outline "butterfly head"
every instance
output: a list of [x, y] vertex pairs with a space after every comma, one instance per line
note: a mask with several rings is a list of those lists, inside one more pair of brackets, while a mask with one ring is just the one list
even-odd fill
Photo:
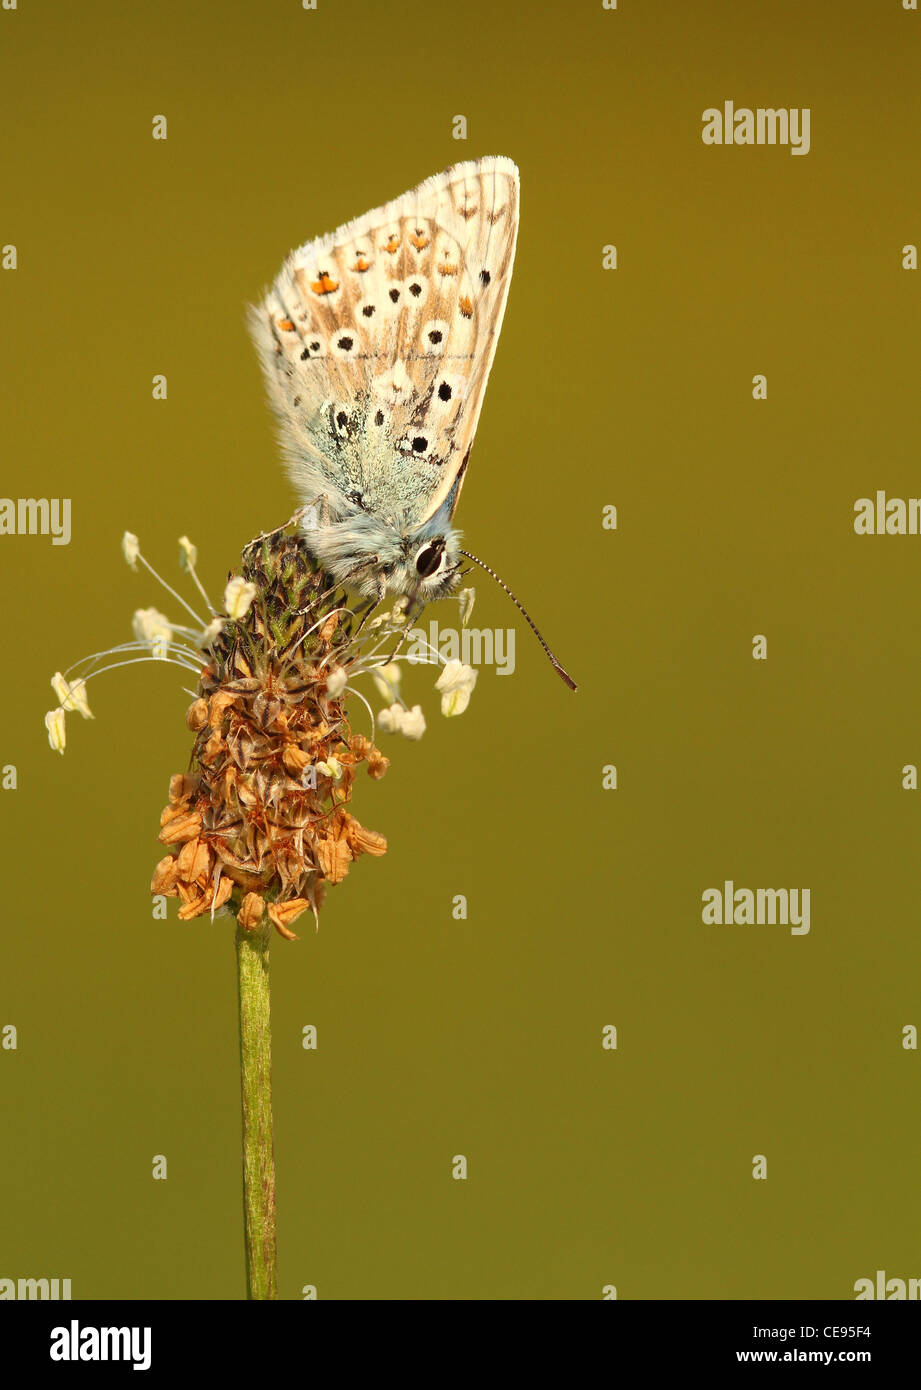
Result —
[[387, 591], [409, 596], [414, 606], [423, 606], [430, 601], [444, 597], [455, 587], [460, 568], [456, 533], [450, 532], [421, 538], [417, 534], [404, 537], [403, 553], [399, 562], [386, 572]]
[[449, 525], [451, 502], [441, 508], [427, 522], [405, 531], [401, 537], [399, 561], [386, 572], [388, 592], [409, 596], [412, 606], [420, 608], [431, 601], [445, 597], [456, 587], [461, 569], [460, 533]]

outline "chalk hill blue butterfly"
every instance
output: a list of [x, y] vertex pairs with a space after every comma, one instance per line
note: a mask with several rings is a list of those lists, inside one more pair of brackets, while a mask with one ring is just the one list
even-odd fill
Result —
[[[518, 231], [519, 173], [512, 160], [496, 155], [457, 164], [391, 202], [292, 252], [250, 320], [290, 477], [303, 504], [315, 513], [305, 536], [312, 554], [334, 579], [370, 599], [406, 594], [415, 608], [449, 593], [457, 584], [463, 556], [483, 564], [459, 546], [459, 534], [451, 525], [466, 471], [509, 292]], [[523, 608], [518, 604], [559, 672], [572, 685]]]

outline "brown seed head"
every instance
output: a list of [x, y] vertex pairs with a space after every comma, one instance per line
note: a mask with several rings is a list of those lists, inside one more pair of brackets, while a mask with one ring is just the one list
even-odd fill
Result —
[[351, 733], [342, 697], [331, 697], [325, 688], [331, 668], [349, 669], [358, 656], [356, 622], [345, 609], [346, 599], [310, 558], [301, 537], [286, 530], [253, 542], [243, 552], [242, 578], [256, 586], [256, 597], [243, 619], [226, 619], [201, 674], [198, 695], [185, 716], [195, 736], [190, 772], [171, 779], [169, 804], [162, 813], [159, 839], [174, 850], [155, 868], [151, 891], [179, 897], [181, 921], [229, 906], [245, 929], [256, 927], [266, 912], [281, 936], [296, 940], [291, 924], [308, 908], [318, 913], [327, 885], [343, 881], [354, 858], [385, 853], [385, 837], [366, 829], [346, 810], [358, 765], [364, 762], [372, 779], [383, 777], [389, 762], [366, 737]]

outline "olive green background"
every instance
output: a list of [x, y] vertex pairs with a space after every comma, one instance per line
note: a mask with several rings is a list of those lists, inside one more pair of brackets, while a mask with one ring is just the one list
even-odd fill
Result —
[[[509, 305], [458, 518], [469, 543], [515, 587], [582, 688], [567, 692], [501, 592], [481, 576], [473, 625], [518, 629], [516, 674], [483, 673], [465, 717], [442, 721], [429, 669], [410, 673], [408, 693], [430, 722], [422, 743], [383, 742], [393, 764], [384, 782], [359, 781], [353, 810], [390, 841], [384, 860], [362, 859], [297, 943], [272, 946], [281, 1296], [360, 1299], [598, 1299], [611, 1283], [621, 1299], [852, 1298], [856, 1278], [919, 1276], [919, 1052], [902, 1049], [903, 1026], [921, 1023], [919, 793], [901, 789], [902, 764], [921, 761], [919, 537], [855, 537], [852, 504], [866, 494], [918, 495], [918, 275], [901, 269], [902, 244], [921, 241], [918, 159], [921, 18], [898, 3], [650, 4], [335, 3], [49, 3], [0, 12], [3, 155], [0, 244], [16, 243], [20, 268], [0, 274], [3, 495], [73, 498], [73, 542], [0, 537], [4, 627], [0, 763], [17, 765], [19, 789], [0, 793], [4, 853], [0, 1023], [17, 1025], [18, 1051], [0, 1051], [3, 1151], [0, 1277], [71, 1277], [74, 1297], [239, 1298], [243, 1296], [233, 922], [153, 922], [148, 889], [168, 780], [188, 759], [182, 672], [133, 666], [90, 685], [94, 724], [69, 716], [66, 757], [50, 753], [42, 724], [52, 671], [129, 636], [135, 607], [176, 607], [118, 551], [126, 527], [172, 581], [182, 532], [198, 543], [204, 581], [217, 593], [246, 540], [292, 511], [243, 314], [290, 249], [461, 159], [502, 152], [522, 169], [521, 238]], [[812, 108], [812, 150], [704, 147], [700, 113], [724, 102]], [[747, 887], [810, 887], [813, 930], [701, 924], [701, 892], [727, 878]], [[153, 1155], [167, 1155], [168, 1181], [151, 1180]], [[168, 401], [151, 399], [154, 374], [168, 376]], [[154, 115], [168, 116], [168, 141], [150, 138]], [[767, 375], [768, 400], [752, 400], [753, 374]], [[456, 893], [469, 898], [468, 921], [451, 919]], [[467, 115], [468, 141], [451, 139], [454, 115]], [[768, 1181], [752, 1180], [753, 1155], [767, 1156]], [[617, 504], [617, 532], [601, 528], [604, 505]], [[306, 1023], [318, 1026], [318, 1051], [301, 1048]], [[602, 1050], [604, 1025], [617, 1025], [618, 1051]], [[619, 269], [602, 269], [604, 245], [618, 246]], [[619, 789], [602, 790], [602, 767], [614, 763]], [[768, 661], [751, 659], [757, 633], [768, 637]], [[450, 1176], [457, 1153], [470, 1164], [466, 1183]]]

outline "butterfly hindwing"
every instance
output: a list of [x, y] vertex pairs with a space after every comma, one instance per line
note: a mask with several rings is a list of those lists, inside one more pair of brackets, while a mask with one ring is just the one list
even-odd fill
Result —
[[413, 527], [429, 519], [453, 490], [452, 511], [474, 435], [508, 295], [518, 227], [518, 172], [511, 160], [494, 157], [456, 165], [388, 204], [291, 253], [260, 309], [253, 311], [253, 332], [261, 355], [292, 479], [305, 502], [321, 492], [358, 501], [363, 510]]

